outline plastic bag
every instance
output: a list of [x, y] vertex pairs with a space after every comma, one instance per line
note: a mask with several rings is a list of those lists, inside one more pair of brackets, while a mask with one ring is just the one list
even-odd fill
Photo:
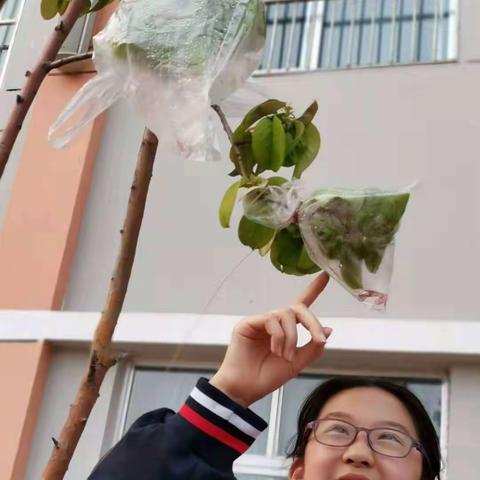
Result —
[[[275, 187], [258, 188], [248, 192], [244, 198], [244, 214], [249, 220], [277, 230], [277, 234], [295, 236], [295, 232], [288, 232], [292, 225], [298, 226], [304, 246], [310, 260], [327, 272], [360, 301], [378, 310], [384, 310], [387, 301], [389, 286], [393, 270], [394, 248], [394, 239], [407, 205], [410, 195], [407, 190], [390, 191], [375, 189], [322, 189], [307, 197], [302, 203], [299, 199], [299, 181]], [[286, 264], [282, 269], [286, 273], [296, 273], [287, 271], [284, 267], [292, 268]], [[284, 248], [289, 248], [289, 243], [283, 241]], [[275, 244], [274, 240], [271, 253], [273, 254]]]
[[248, 219], [272, 229], [280, 229], [284, 228], [292, 222], [292, 217], [297, 210], [301, 202], [301, 196], [303, 188], [301, 182], [296, 181], [285, 183], [281, 185], [271, 185], [264, 188], [255, 188], [246, 193], [242, 200], [243, 206], [244, 214]]
[[266, 25], [263, 0], [183, 0], [180, 6], [177, 0], [123, 0], [105, 28], [94, 37], [94, 61], [99, 73], [76, 94], [49, 130], [49, 140], [54, 147], [61, 148], [71, 140], [84, 125], [121, 98], [128, 98], [140, 112], [146, 124], [161, 140], [161, 145], [176, 146], [186, 158], [201, 160], [206, 158], [213, 143], [213, 129], [209, 120], [211, 113], [210, 104], [221, 102], [244, 83], [259, 64], [265, 40]]

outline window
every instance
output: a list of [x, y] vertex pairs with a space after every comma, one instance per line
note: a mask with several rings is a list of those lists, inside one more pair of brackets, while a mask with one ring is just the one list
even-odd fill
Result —
[[[238, 480], [276, 480], [285, 479], [287, 474], [287, 465], [285, 461], [285, 452], [296, 431], [297, 414], [304, 399], [317, 385], [329, 377], [316, 375], [302, 375], [267, 397], [258, 402], [251, 407], [256, 413], [269, 422], [269, 428], [260, 436], [247, 453], [238, 459], [233, 469]], [[148, 411], [163, 406], [177, 410], [181, 407], [200, 376], [210, 377], [214, 372], [206, 370], [167, 369], [137, 367], [133, 371], [130, 384], [127, 388], [128, 399], [119, 435], [123, 435], [137, 417]], [[441, 422], [445, 420], [441, 417], [442, 405], [442, 381], [438, 379], [421, 379], [391, 378], [392, 381], [405, 385], [418, 395], [428, 411], [439, 434], [441, 430]]]
[[456, 39], [457, 25], [456, 0], [302, 0], [298, 1], [274, 0], [267, 3], [267, 38], [263, 61], [258, 73], [299, 70], [333, 69], [372, 66], [440, 62], [456, 59]]
[[16, 23], [19, 14], [21, 3], [19, 0], [7, 0], [0, 12], [0, 78], [3, 71], [6, 61], [7, 54], [12, 41]]

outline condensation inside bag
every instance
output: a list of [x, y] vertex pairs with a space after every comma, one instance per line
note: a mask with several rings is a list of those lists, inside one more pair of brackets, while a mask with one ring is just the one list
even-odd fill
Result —
[[82, 127], [121, 98], [126, 98], [137, 108], [146, 124], [160, 139], [160, 146], [165, 149], [175, 147], [187, 158], [197, 160], [215, 157], [211, 149], [215, 142], [213, 133], [211, 104], [220, 103], [245, 83], [260, 62], [265, 39], [265, 16], [263, 0], [141, 0], [123, 0], [105, 28], [94, 37], [94, 61], [98, 72], [95, 78], [85, 84], [73, 98], [49, 130], [49, 140], [54, 147], [61, 148], [74, 138]]
[[244, 195], [242, 201], [244, 214], [248, 219], [252, 221], [273, 229], [282, 229], [289, 225], [302, 200], [303, 185], [298, 181], [288, 182], [282, 185], [274, 185], [263, 188], [254, 188]]
[[290, 223], [298, 223], [305, 247], [312, 261], [328, 273], [361, 302], [377, 310], [383, 310], [386, 305], [393, 270], [394, 256], [394, 240], [411, 194], [406, 190], [391, 191], [375, 189], [322, 189], [310, 195], [302, 202], [300, 197], [301, 187], [298, 181], [264, 189], [254, 189], [245, 196], [243, 202], [245, 216], [251, 220], [274, 229], [283, 229]]

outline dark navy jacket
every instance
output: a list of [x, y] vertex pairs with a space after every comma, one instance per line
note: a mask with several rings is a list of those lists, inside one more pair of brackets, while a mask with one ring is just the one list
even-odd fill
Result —
[[168, 409], [159, 409], [145, 414], [136, 421], [125, 435], [100, 461], [87, 480], [233, 480], [232, 465], [233, 461], [246, 451], [256, 438], [267, 426], [266, 422], [251, 411], [239, 405], [209, 383], [207, 379], [201, 378], [178, 414]]

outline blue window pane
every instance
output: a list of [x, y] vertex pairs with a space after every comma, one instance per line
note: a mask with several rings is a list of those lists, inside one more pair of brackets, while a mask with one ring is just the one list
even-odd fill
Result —
[[292, 68], [310, 69], [315, 68], [324, 69], [347, 68], [358, 66], [377, 65], [404, 64], [415, 62], [431, 62], [447, 60], [454, 55], [449, 52], [452, 24], [455, 12], [451, 11], [450, 0], [332, 0], [280, 1], [267, 2], [267, 40], [262, 69], [273, 69], [288, 70]]

